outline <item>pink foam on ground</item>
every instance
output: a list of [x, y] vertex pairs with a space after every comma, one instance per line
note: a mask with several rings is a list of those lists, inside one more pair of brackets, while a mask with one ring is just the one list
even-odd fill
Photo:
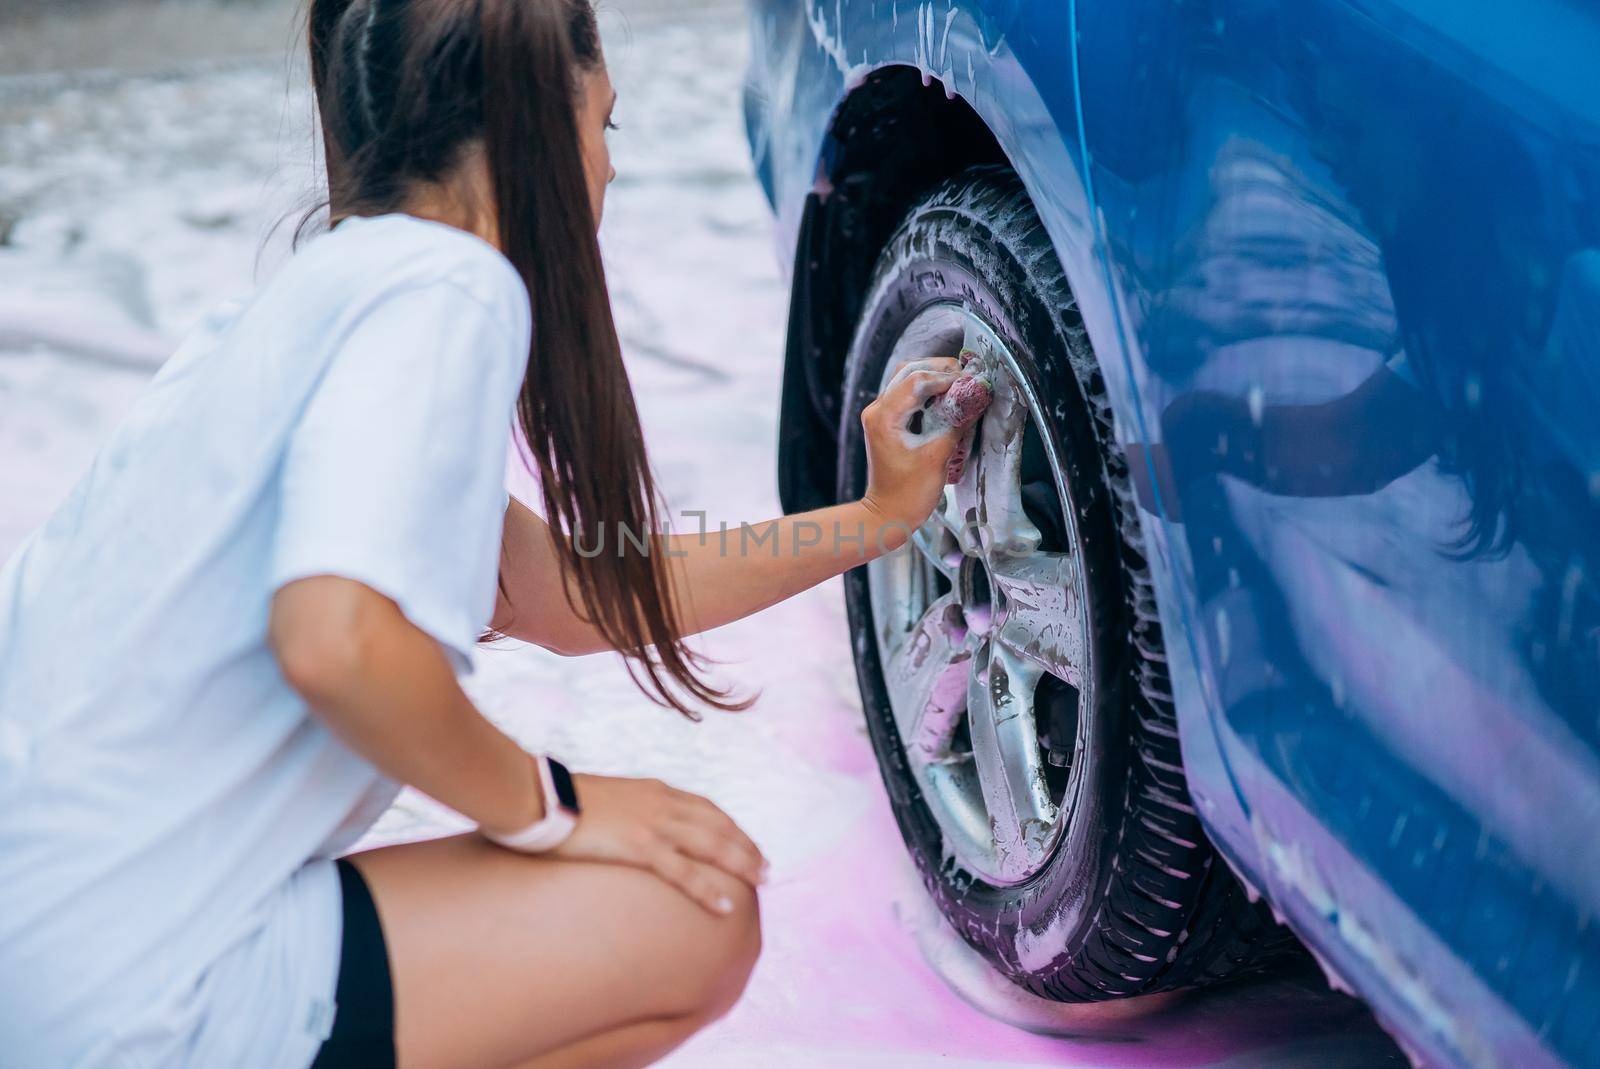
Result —
[[[766, 950], [747, 994], [729, 1017], [663, 1063], [670, 1069], [731, 1069], [759, 1063], [778, 1069], [890, 1069], [1044, 1067], [1067, 1069], [1205, 1069], [1244, 1065], [1363, 1069], [1393, 1065], [1389, 1045], [1356, 1003], [1327, 994], [1315, 980], [1244, 982], [1227, 988], [1092, 1005], [1018, 1007], [1006, 980], [966, 976], [958, 993], [939, 977], [928, 943], [960, 943], [922, 900], [886, 806], [875, 807], [820, 865], [780, 872], [762, 896]], [[933, 951], [934, 959], [967, 950]]]

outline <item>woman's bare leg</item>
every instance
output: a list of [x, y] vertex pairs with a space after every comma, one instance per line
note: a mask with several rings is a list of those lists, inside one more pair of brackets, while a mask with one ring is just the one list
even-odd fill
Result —
[[650, 1064], [731, 1007], [741, 992], [761, 946], [755, 892], [738, 895], [732, 915], [716, 918], [650, 873], [618, 866], [529, 858], [492, 846], [473, 835], [366, 851], [351, 858], [371, 887], [388, 947], [394, 988], [399, 1069], [493, 1069], [520, 1064], [531, 1069], [630, 1069]]
[[710, 1021], [715, 1017], [704, 1020], [685, 1018], [629, 1025], [520, 1064], [514, 1069], [589, 1069], [594, 1066], [609, 1069], [639, 1069], [652, 1064], [679, 1045]]

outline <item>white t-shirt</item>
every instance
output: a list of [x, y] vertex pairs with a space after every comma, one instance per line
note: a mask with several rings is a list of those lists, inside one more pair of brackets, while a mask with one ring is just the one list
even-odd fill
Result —
[[292, 579], [327, 573], [356, 579], [389, 596], [464, 669], [493, 607], [504, 510], [504, 465], [515, 396], [525, 371], [531, 328], [527, 291], [509, 263], [487, 243], [445, 226], [398, 215], [348, 221], [308, 244], [251, 300], [208, 317], [160, 372], [59, 510], [0, 571], [0, 1063], [8, 1069], [305, 1069], [330, 1024], [342, 926], [333, 862], [391, 802], [396, 787], [330, 733], [284, 680], [265, 641], [272, 593]]

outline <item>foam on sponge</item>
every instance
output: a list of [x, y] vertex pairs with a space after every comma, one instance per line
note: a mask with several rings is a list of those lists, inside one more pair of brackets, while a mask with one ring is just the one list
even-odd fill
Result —
[[[924, 434], [936, 434], [948, 431], [961, 432], [977, 421], [988, 407], [993, 398], [992, 377], [985, 371], [977, 354], [970, 350], [961, 350], [961, 375], [943, 395], [930, 401], [923, 422]], [[970, 451], [971, 433], [960, 433], [956, 450], [947, 464], [946, 483], [959, 482]]]

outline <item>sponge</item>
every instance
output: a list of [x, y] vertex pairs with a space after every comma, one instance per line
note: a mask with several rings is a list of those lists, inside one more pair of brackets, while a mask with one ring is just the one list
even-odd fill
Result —
[[[934, 435], [948, 431], [959, 432], [976, 422], [988, 407], [993, 397], [992, 380], [975, 351], [963, 349], [960, 355], [961, 375], [943, 395], [930, 401], [923, 419], [923, 434]], [[970, 451], [971, 433], [961, 433], [958, 444], [947, 465], [946, 482], [952, 484], [959, 481]]]

